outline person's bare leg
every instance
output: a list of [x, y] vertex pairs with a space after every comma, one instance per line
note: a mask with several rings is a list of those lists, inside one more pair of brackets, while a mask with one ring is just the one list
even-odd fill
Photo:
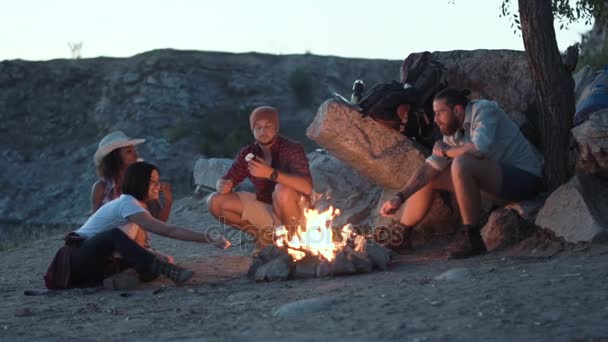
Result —
[[273, 193], [273, 211], [282, 224], [286, 226], [291, 234], [296, 231], [296, 229], [301, 219], [302, 213], [299, 205], [300, 195], [296, 190], [279, 184], [277, 184]]
[[453, 160], [451, 167], [452, 180], [463, 223], [466, 225], [475, 225], [479, 224], [481, 203], [481, 190], [484, 190], [491, 194], [498, 195], [502, 181], [502, 169], [498, 163], [487, 158], [479, 159], [469, 155], [464, 155]]
[[249, 221], [241, 219], [243, 209], [243, 205], [239, 197], [236, 193], [221, 194], [213, 193], [208, 197], [207, 204], [209, 213], [221, 222], [223, 222], [233, 227], [255, 236], [257, 235], [257, 231]]
[[487, 159], [479, 159], [469, 155], [464, 155], [454, 159], [451, 166], [452, 179], [463, 222], [460, 239], [456, 241], [449, 249], [448, 257], [456, 259], [466, 258], [482, 254], [486, 252], [486, 247], [480, 233], [480, 217], [481, 195], [482, 190], [495, 195], [499, 193], [502, 180], [502, 170], [500, 166], [497, 162]]
[[425, 216], [430, 208], [434, 198], [434, 190], [445, 190], [453, 192], [454, 190], [452, 184], [452, 178], [449, 167], [448, 169], [444, 170], [432, 181], [426, 186], [411, 196], [406, 202], [400, 221], [404, 226], [413, 227], [419, 223]]

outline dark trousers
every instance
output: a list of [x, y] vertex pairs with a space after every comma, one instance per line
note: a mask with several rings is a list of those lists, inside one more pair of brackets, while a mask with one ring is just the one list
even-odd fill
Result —
[[[102, 283], [104, 278], [130, 267], [134, 267], [138, 273], [148, 280], [151, 275], [149, 269], [155, 257], [155, 256], [133, 241], [124, 233], [120, 229], [116, 228], [111, 230], [100, 233], [92, 237], [86, 239], [82, 245], [74, 250], [71, 256], [71, 282], [77, 286], [92, 286]], [[116, 259], [112, 257], [114, 252], [119, 253], [123, 259]]]

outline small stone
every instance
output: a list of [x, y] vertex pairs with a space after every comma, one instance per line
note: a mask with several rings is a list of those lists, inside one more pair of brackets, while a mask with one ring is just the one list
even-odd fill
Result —
[[353, 264], [357, 272], [363, 273], [367, 273], [371, 272], [373, 268], [373, 264], [371, 260], [366, 252], [358, 252], [354, 250], [348, 251], [348, 257], [349, 261]]
[[467, 268], [453, 268], [435, 277], [434, 279], [440, 281], [457, 281], [468, 280], [472, 278], [473, 277], [473, 273]]
[[332, 273], [337, 275], [344, 274], [351, 274], [356, 273], [356, 269], [354, 265], [350, 262], [345, 252], [338, 253], [333, 261], [332, 268]]
[[315, 256], [310, 255], [305, 257], [302, 259], [296, 262], [295, 273], [295, 278], [314, 278], [316, 274], [317, 266], [320, 260]]
[[376, 267], [381, 270], [386, 270], [391, 260], [390, 251], [384, 247], [374, 242], [370, 241], [365, 244], [365, 251]]

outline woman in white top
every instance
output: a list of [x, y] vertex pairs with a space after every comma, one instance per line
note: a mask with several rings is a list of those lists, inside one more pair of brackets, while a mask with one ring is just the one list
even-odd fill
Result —
[[76, 233], [85, 238], [83, 244], [74, 250], [70, 258], [71, 283], [75, 286], [88, 286], [100, 284], [104, 279], [120, 269], [108, 270], [108, 262], [116, 251], [129, 267], [134, 267], [140, 275], [164, 275], [180, 285], [192, 277], [193, 272], [167, 262], [148, 251], [133, 240], [141, 229], [170, 238], [179, 240], [213, 244], [219, 248], [226, 249], [231, 243], [219, 234], [215, 237], [209, 232], [199, 233], [187, 228], [169, 225], [151, 216], [147, 208], [147, 203], [151, 200], [157, 200], [160, 192], [159, 173], [157, 167], [151, 164], [143, 162], [136, 162], [129, 166], [124, 174], [122, 186], [122, 195], [104, 205], [95, 212]]

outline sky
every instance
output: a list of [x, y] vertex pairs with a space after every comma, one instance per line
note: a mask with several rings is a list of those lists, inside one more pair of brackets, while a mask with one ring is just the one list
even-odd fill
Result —
[[[390, 59], [402, 59], [411, 52], [484, 49], [507, 49], [524, 50], [520, 33], [514, 34], [509, 19], [499, 17], [501, 0], [454, 0], [454, 5], [448, 0], [377, 0], [373, 1], [345, 0], [128, 0], [0, 0], [0, 60], [22, 59], [27, 60], [46, 60], [72, 57], [68, 44], [82, 42], [81, 57], [88, 58], [103, 56], [112, 57], [127, 57], [150, 50], [169, 48], [187, 50], [297, 54], [307, 53], [348, 57]], [[578, 23], [569, 26], [568, 30], [555, 29], [560, 51], [580, 40], [581, 34], [589, 30], [592, 26]], [[514, 12], [517, 1], [512, 0]]]

